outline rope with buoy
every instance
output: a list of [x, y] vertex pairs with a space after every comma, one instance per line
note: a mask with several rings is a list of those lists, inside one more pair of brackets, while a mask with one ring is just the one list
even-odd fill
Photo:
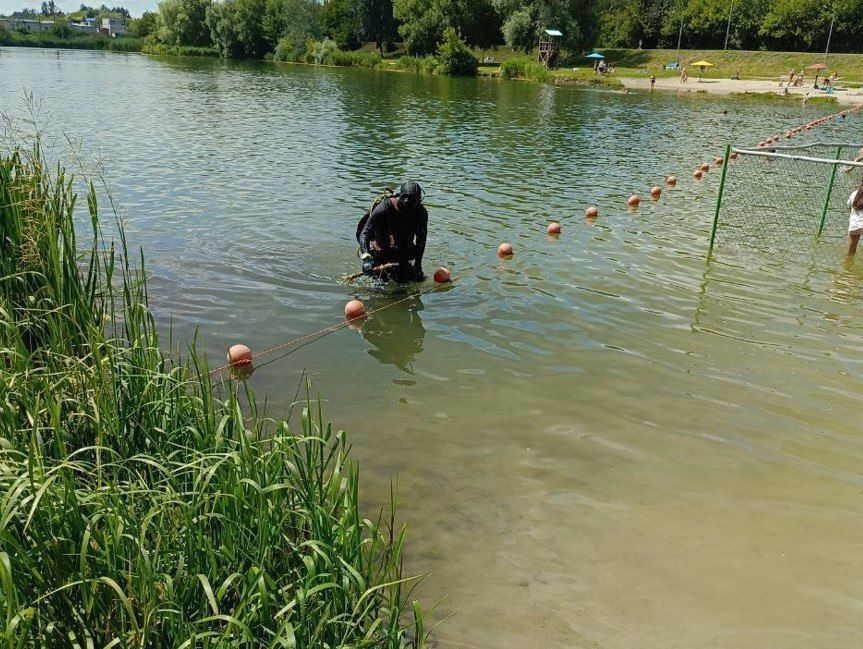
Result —
[[248, 346], [240, 344], [234, 345], [227, 352], [227, 363], [210, 370], [208, 374], [214, 374], [230, 368], [242, 368], [250, 365], [253, 360], [334, 332], [353, 323], [357, 322], [396, 305], [418, 297], [424, 294], [432, 293], [451, 281], [450, 271], [442, 267], [435, 270], [434, 279], [437, 285], [429, 291], [421, 290], [366, 312], [364, 304], [358, 300], [350, 300], [345, 307], [345, 319], [341, 321], [253, 354]]

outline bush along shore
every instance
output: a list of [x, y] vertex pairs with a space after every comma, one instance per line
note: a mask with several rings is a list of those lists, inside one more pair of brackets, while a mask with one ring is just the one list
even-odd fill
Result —
[[127, 647], [423, 647], [425, 640], [422, 612], [410, 596], [418, 580], [403, 577], [401, 565], [405, 530], [396, 528], [391, 508], [372, 522], [360, 514], [357, 467], [349, 462], [346, 436], [325, 423], [318, 404], [307, 402], [297, 432], [260, 412], [253, 393], [240, 383], [212, 385], [205, 359], [192, 348], [185, 358], [163, 352], [149, 309], [143, 255], [132, 265], [118, 218], [117, 244], [104, 244], [96, 192], [90, 184], [86, 199], [91, 222], [77, 234], [72, 224], [77, 197], [72, 179], [61, 166], [47, 166], [38, 145], [0, 153], [0, 479], [0, 593], [6, 618], [2, 638], [7, 647], [68, 646]]

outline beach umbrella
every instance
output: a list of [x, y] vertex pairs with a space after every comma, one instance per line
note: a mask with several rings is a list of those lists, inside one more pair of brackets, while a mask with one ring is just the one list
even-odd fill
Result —
[[713, 64], [704, 60], [700, 60], [691, 64], [691, 65], [696, 66], [700, 68], [699, 81], [700, 82], [702, 78], [705, 68], [715, 67]]
[[809, 66], [808, 65], [808, 69], [812, 69], [816, 70], [815, 78], [814, 83], [817, 88], [818, 75], [819, 76], [821, 70], [823, 70], [827, 68], [826, 64], [820, 63], [816, 63]]
[[586, 58], [591, 59], [603, 59], [606, 57], [605, 56], [599, 53], [594, 52], [586, 56]]

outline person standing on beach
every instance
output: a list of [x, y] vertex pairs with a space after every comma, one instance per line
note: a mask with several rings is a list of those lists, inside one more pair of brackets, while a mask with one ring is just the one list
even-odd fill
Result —
[[653, 93], [654, 87], [656, 82], [656, 78], [654, 74], [651, 74], [650, 79], [650, 92]]
[[686, 83], [687, 81], [688, 76], [686, 67], [682, 67], [681, 69], [680, 76], [680, 82], [682, 83]]

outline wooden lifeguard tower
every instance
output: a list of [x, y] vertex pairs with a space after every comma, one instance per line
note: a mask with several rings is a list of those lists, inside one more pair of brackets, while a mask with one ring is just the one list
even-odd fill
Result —
[[552, 29], [545, 29], [540, 36], [539, 45], [538, 61], [547, 68], [553, 66], [559, 54], [560, 44], [559, 40], [563, 33], [558, 30]]

